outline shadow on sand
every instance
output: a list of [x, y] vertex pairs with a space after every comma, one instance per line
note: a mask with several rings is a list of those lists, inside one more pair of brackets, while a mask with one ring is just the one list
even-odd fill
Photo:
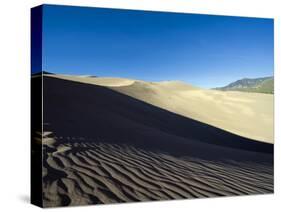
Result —
[[[117, 92], [105, 87], [74, 82], [45, 76], [43, 83], [43, 103], [44, 131], [52, 131], [56, 136], [90, 138], [99, 142], [106, 142], [120, 144], [126, 144], [142, 148], [151, 151], [163, 151], [173, 155], [182, 156], [192, 156], [212, 160], [228, 159], [233, 160], [242, 160], [266, 162], [272, 163], [273, 157], [273, 144], [263, 143], [233, 134], [223, 130], [168, 111]], [[31, 80], [41, 80], [35, 78]]]

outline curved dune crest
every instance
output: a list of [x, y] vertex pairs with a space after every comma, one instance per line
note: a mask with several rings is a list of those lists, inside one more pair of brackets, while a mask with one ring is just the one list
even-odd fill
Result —
[[90, 77], [80, 76], [62, 75], [47, 75], [45, 76], [53, 77], [61, 79], [67, 80], [84, 83], [97, 85], [104, 86], [112, 87], [127, 86], [132, 84], [136, 81], [134, 80], [133, 80], [122, 78], [101, 77]]
[[96, 85], [105, 86], [113, 90], [175, 113], [222, 129], [236, 134], [241, 136], [268, 143], [274, 143], [274, 121], [273, 123], [274, 112], [273, 95], [269, 94], [254, 93], [250, 93], [234, 91], [222, 91], [201, 89], [180, 81], [147, 82], [143, 81], [120, 78], [81, 77], [61, 75], [48, 75], [48, 76], [67, 80]]

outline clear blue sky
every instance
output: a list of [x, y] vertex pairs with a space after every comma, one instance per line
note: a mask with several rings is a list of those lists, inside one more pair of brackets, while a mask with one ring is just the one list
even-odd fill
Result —
[[126, 10], [103, 9], [95, 8], [58, 6], [45, 5], [43, 12], [43, 71], [66, 74], [123, 77], [151, 81], [174, 80], [181, 80], [191, 84], [207, 88], [225, 85], [238, 79], [246, 77], [253, 78], [273, 75], [273, 19], [249, 18], [187, 14]]

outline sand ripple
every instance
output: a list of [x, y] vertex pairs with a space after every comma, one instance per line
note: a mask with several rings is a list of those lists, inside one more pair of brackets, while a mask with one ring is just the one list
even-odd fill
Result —
[[[256, 194], [273, 193], [273, 167], [269, 164], [265, 164], [249, 162], [221, 161], [208, 161], [197, 158], [172, 156], [166, 153], [158, 152], [153, 152], [126, 145], [118, 145], [89, 139], [79, 138], [73, 138], [54, 137], [49, 133], [45, 133], [43, 141], [44, 154], [43, 165], [43, 198], [45, 207], [69, 205], [80, 205], [127, 202], [195, 198]], [[65, 141], [55, 143], [60, 139]]]

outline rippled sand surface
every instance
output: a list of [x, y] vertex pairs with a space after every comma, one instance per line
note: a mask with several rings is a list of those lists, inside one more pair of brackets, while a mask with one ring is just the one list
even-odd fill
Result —
[[[187, 157], [176, 157], [163, 152], [157, 152], [149, 151], [125, 145], [119, 145], [80, 138], [65, 138], [53, 137], [51, 133], [46, 133], [44, 140], [44, 151], [43, 188], [44, 192], [43, 197], [45, 207], [69, 205], [79, 205], [130, 202], [140, 201], [163, 200], [190, 198], [198, 198], [224, 196], [273, 193], [273, 170], [271, 165], [250, 162], [220, 161], [208, 161], [197, 158]], [[64, 140], [63, 144], [56, 145], [56, 139], [61, 141]]]

